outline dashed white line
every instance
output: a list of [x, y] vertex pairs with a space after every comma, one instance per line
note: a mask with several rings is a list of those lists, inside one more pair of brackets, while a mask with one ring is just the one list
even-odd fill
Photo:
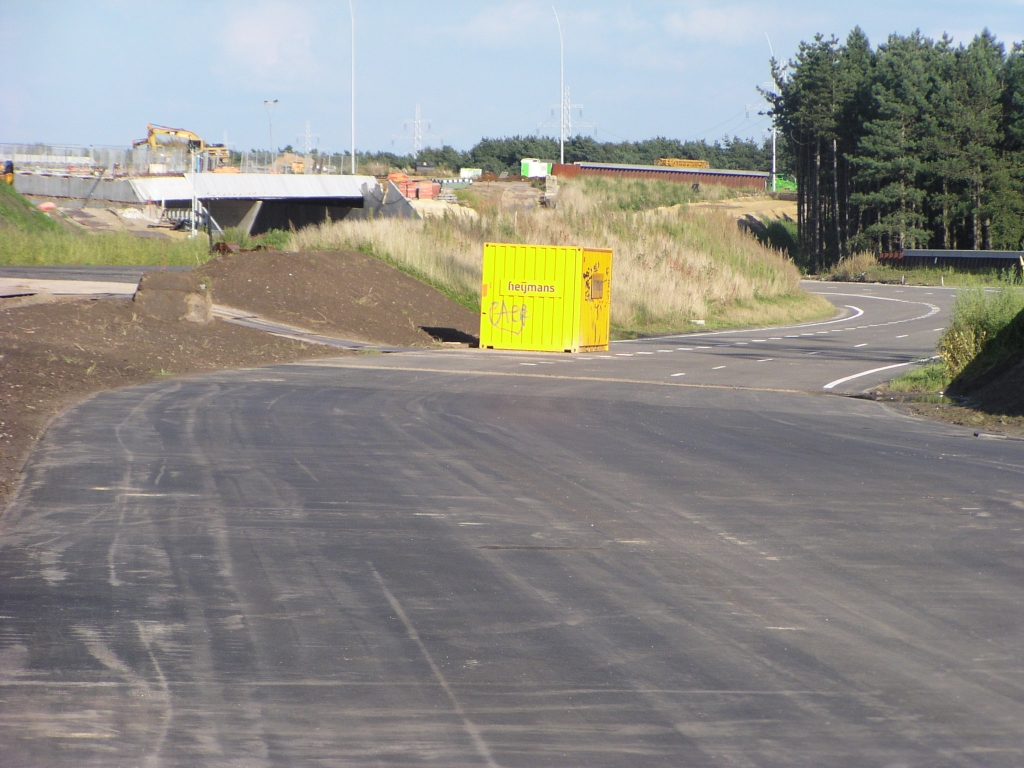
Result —
[[615, 357], [616, 356], [628, 357], [633, 356], [632, 353], [616, 353]]
[[666, 349], [660, 349], [656, 351], [659, 353], [668, 353], [672, 352], [672, 350]]
[[758, 363], [771, 361], [774, 359], [770, 358], [767, 358], [763, 359], [757, 360]]
[[723, 366], [718, 366], [711, 369], [713, 370], [718, 370], [722, 369], [726, 367], [725, 365], [721, 365]]
[[678, 350], [676, 351], [691, 351], [694, 349], [690, 347], [680, 347], [676, 349]]
[[680, 377], [686, 375], [684, 372], [679, 373], [671, 374], [671, 377]]
[[536, 366], [537, 364], [538, 363], [521, 362], [520, 365], [527, 366]]
[[862, 347], [867, 346], [867, 343], [862, 343], [860, 344], [854, 345], [854, 348], [858, 348]]

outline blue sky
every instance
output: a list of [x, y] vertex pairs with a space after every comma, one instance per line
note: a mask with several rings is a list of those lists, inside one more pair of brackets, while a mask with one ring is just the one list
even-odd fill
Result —
[[[275, 144], [300, 146], [307, 119], [321, 149], [344, 150], [350, 144], [350, 26], [347, 0], [219, 0], [142, 3], [132, 0], [0, 0], [0, 141], [124, 145], [144, 135], [147, 122], [192, 129], [209, 141], [223, 141], [240, 149], [269, 147], [266, 99], [279, 99], [272, 116]], [[659, 135], [682, 139], [760, 136], [768, 124], [755, 86], [768, 81], [769, 38], [779, 58], [791, 58], [800, 42], [820, 32], [842, 38], [858, 23], [876, 45], [891, 33], [949, 34], [963, 43], [987, 26], [1006, 46], [1024, 39], [1024, 0], [924, 1], [830, 3], [812, 0], [656, 0], [644, 2], [557, 0], [564, 35], [566, 82], [600, 140], [637, 140]], [[558, 101], [558, 35], [551, 2], [527, 0], [356, 1], [356, 137], [358, 149], [409, 152], [411, 133], [403, 130], [418, 104], [434, 135], [463, 150], [482, 138], [534, 133]]]

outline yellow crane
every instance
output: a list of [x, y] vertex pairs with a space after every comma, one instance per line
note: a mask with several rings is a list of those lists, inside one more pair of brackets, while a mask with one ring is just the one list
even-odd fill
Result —
[[147, 137], [133, 142], [133, 148], [148, 144], [152, 149], [156, 149], [166, 144], [180, 144], [185, 145], [191, 150], [208, 153], [210, 157], [225, 161], [230, 161], [230, 151], [224, 144], [208, 144], [195, 133], [187, 130], [152, 124], [147, 124]]

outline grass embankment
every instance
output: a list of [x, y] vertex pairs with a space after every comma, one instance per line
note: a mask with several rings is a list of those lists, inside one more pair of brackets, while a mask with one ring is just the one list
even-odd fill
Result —
[[994, 268], [972, 270], [968, 271], [951, 267], [897, 267], [880, 264], [874, 254], [860, 253], [845, 258], [823, 275], [823, 279], [847, 282], [874, 282], [881, 283], [937, 286], [941, 285], [959, 287], [1021, 285], [1021, 270], [1016, 267], [1002, 269]]
[[119, 265], [142, 266], [197, 266], [210, 258], [206, 237], [192, 240], [161, 240], [137, 237], [125, 232], [115, 232], [78, 235], [64, 231], [33, 232], [5, 229], [0, 237], [0, 265]]
[[331, 223], [294, 233], [288, 248], [296, 251], [352, 249], [380, 258], [443, 290], [446, 294], [475, 311], [479, 306], [483, 242], [535, 243], [613, 248], [614, 254], [611, 321], [618, 337], [701, 328], [693, 321], [704, 320], [704, 327], [777, 324], [823, 317], [834, 312], [830, 304], [799, 289], [799, 272], [790, 262], [739, 230], [732, 219], [716, 212], [688, 210], [685, 203], [725, 197], [729, 192], [716, 187], [697, 192], [683, 185], [652, 181], [589, 178], [561, 186], [557, 208], [508, 211], [473, 193], [463, 196], [478, 207], [479, 216], [416, 220], [385, 219]]
[[59, 232], [63, 229], [45, 214], [40, 211], [14, 189], [11, 185], [0, 182], [0, 229], [3, 233], [0, 243], [7, 239], [13, 231], [29, 233], [44, 233]]
[[[953, 308], [951, 322], [940, 338], [936, 348], [941, 360], [901, 376], [890, 384], [889, 389], [894, 392], [927, 393], [944, 392], [953, 396], [971, 397], [977, 390], [999, 384], [996, 380], [1016, 366], [1024, 365], [1024, 288], [1005, 287], [995, 293], [978, 288], [968, 288], [959, 293]], [[1003, 411], [1009, 413], [1024, 412], [1024, 392], [1019, 391], [1019, 386], [1009, 380], [1004, 384]], [[985, 397], [986, 407], [999, 409], [1000, 394], [994, 390]]]
[[40, 211], [9, 185], [0, 183], [0, 265], [123, 265], [146, 266], [193, 266], [205, 262], [209, 257], [207, 241], [204, 237], [189, 241], [141, 238], [125, 232], [112, 233], [78, 234], [69, 231]]

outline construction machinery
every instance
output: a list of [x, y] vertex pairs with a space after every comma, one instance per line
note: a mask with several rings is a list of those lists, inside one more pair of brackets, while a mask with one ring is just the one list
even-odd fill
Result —
[[660, 158], [655, 165], [665, 167], [691, 169], [708, 169], [710, 166], [708, 161], [690, 159], [668, 158]]
[[172, 144], [184, 145], [191, 151], [206, 153], [212, 158], [222, 161], [230, 161], [230, 151], [224, 144], [208, 144], [195, 133], [187, 130], [152, 124], [147, 124], [147, 138], [133, 141], [133, 147], [147, 145], [154, 150]]
[[10, 185], [14, 185], [14, 165], [12, 160], [8, 160], [4, 162], [3, 177], [3, 181]]

